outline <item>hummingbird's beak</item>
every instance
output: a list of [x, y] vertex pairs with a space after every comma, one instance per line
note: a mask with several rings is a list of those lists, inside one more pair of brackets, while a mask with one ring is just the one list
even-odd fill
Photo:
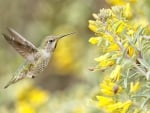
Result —
[[76, 33], [77, 32], [72, 32], [64, 35], [58, 36], [57, 35], [56, 39], [60, 39], [67, 36], [71, 35]]

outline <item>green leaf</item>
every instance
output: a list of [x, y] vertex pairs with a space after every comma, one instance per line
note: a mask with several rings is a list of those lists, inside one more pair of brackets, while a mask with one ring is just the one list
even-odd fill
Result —
[[138, 60], [142, 66], [143, 66], [148, 69], [150, 69], [150, 66], [144, 59], [138, 58]]
[[134, 37], [137, 39], [142, 35], [144, 34], [145, 28], [141, 26], [140, 25], [137, 29], [136, 33], [135, 33]]
[[149, 80], [150, 80], [150, 71], [148, 71], [146, 75], [146, 79]]

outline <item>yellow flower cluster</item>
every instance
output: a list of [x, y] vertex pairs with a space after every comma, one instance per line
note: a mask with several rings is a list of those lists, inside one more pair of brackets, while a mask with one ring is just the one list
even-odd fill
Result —
[[[129, 100], [123, 100], [115, 98], [118, 94], [118, 97], [124, 92], [123, 88], [116, 83], [116, 82], [120, 80], [121, 74], [121, 66], [119, 65], [117, 65], [115, 69], [112, 71], [111, 75], [105, 78], [100, 84], [100, 94], [102, 94], [97, 96], [98, 102], [98, 106], [102, 109], [107, 113], [126, 113], [129, 109], [133, 103], [132, 101], [128, 99]], [[137, 89], [133, 88], [134, 87], [135, 87], [134, 85], [132, 88], [135, 90]]]
[[102, 9], [98, 15], [94, 14], [93, 15], [96, 20], [89, 20], [89, 29], [96, 33], [96, 37], [91, 37], [89, 40], [90, 43], [94, 45], [98, 45], [101, 49], [103, 53], [104, 54], [94, 60], [96, 60], [98, 63], [99, 61], [99, 67], [104, 69], [115, 64], [116, 64], [116, 59], [117, 61], [118, 57], [122, 56], [123, 51], [128, 52], [127, 57], [133, 57], [136, 53], [137, 55], [137, 51], [134, 47], [134, 44], [130, 43], [129, 40], [132, 40], [135, 33], [138, 28], [135, 26], [130, 24], [126, 19], [130, 16], [129, 12], [130, 12], [129, 8], [129, 4], [127, 4], [126, 7], [122, 7], [118, 6], [112, 7], [112, 9]]
[[132, 101], [130, 100], [123, 102], [116, 102], [111, 98], [109, 97], [97, 96], [97, 99], [100, 101], [99, 106], [105, 109], [103, 110], [108, 113], [127, 113], [127, 112], [129, 108], [132, 104]]
[[137, 0], [106, 0], [107, 3], [113, 5], [124, 5], [128, 3], [136, 3]]
[[47, 92], [41, 89], [37, 88], [27, 87], [29, 88], [24, 89], [23, 91], [18, 94], [18, 100], [16, 104], [17, 112], [18, 113], [37, 113], [37, 110], [41, 109], [39, 107], [41, 106], [48, 101], [48, 96], [49, 96]]
[[122, 92], [123, 88], [122, 90], [122, 87], [119, 86], [113, 82], [112, 82], [110, 78], [108, 78], [104, 80], [103, 81], [100, 85], [100, 90], [103, 95], [110, 96], [114, 96], [119, 93]]
[[[88, 42], [98, 47], [100, 51], [100, 56], [94, 59], [98, 64], [95, 69], [99, 69], [104, 71], [107, 70], [107, 76], [105, 76], [103, 80], [100, 84], [100, 93], [96, 96], [98, 101], [98, 105], [100, 109], [107, 113], [125, 113], [130, 112], [139, 113], [143, 113], [149, 109], [149, 105], [145, 104], [149, 101], [149, 96], [146, 96], [149, 90], [149, 86], [144, 93], [139, 91], [141, 91], [146, 87], [142, 84], [147, 84], [146, 79], [149, 74], [148, 69], [149, 71], [148, 64], [144, 60], [143, 56], [142, 56], [144, 52], [141, 52], [143, 48], [147, 48], [145, 51], [149, 48], [150, 43], [146, 41], [144, 47], [142, 44], [144, 38], [142, 38], [144, 33], [144, 28], [140, 25], [132, 23], [131, 18], [133, 14], [129, 3], [137, 2], [134, 0], [128, 0], [128, 4], [125, 0], [106, 0], [112, 4], [117, 4], [119, 3], [124, 6], [115, 6], [110, 9], [101, 9], [99, 14], [93, 14], [94, 20], [89, 20], [89, 29], [95, 33], [95, 37], [91, 37]], [[143, 75], [145, 79], [140, 80]], [[145, 99], [142, 98], [145, 97]]]

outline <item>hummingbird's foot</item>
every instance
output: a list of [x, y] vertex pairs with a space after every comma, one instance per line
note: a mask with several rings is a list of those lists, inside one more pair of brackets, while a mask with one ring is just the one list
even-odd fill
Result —
[[31, 73], [30, 73], [26, 76], [29, 78], [33, 78], [31, 79], [35, 78], [36, 75], [35, 75]]
[[4, 89], [5, 89], [10, 86], [8, 85], [10, 84], [6, 85], [5, 84]]
[[35, 76], [32, 76], [32, 78], [35, 78]]

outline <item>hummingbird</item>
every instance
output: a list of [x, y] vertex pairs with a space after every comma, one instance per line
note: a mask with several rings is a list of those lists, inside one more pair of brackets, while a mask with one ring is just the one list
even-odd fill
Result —
[[9, 34], [2, 34], [3, 36], [10, 45], [24, 58], [25, 58], [25, 60], [23, 64], [19, 66], [19, 67], [16, 72], [15, 72], [10, 80], [4, 87], [5, 88], [6, 88], [15, 83], [25, 78], [35, 78], [35, 76], [42, 72], [46, 67], [47, 66], [50, 59], [54, 52], [58, 42], [61, 38], [66, 37], [66, 36], [74, 34], [76, 32], [69, 33], [64, 35], [56, 36], [47, 36], [43, 43], [42, 43], [41, 47], [38, 48], [25, 38], [18, 33], [13, 29], [12, 28], [8, 28], [8, 30]]

